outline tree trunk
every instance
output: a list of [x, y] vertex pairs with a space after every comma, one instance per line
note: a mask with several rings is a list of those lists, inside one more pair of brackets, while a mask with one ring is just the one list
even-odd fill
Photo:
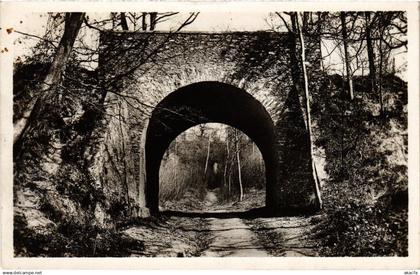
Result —
[[123, 30], [129, 30], [127, 20], [124, 12], [121, 12], [120, 17], [121, 15], [121, 26]]
[[376, 85], [376, 75], [375, 60], [375, 56], [373, 46], [373, 42], [371, 36], [371, 19], [370, 12], [365, 12], [366, 28], [366, 36], [367, 50], [368, 56], [369, 70], [369, 74], [371, 90], [372, 92], [376, 93], [377, 88]]
[[313, 178], [315, 182], [316, 194], [319, 203], [321, 203], [321, 200], [319, 183], [315, 165], [313, 157], [313, 145], [312, 138], [311, 115], [310, 102], [309, 85], [306, 67], [305, 44], [303, 34], [301, 30], [299, 20], [299, 16], [296, 16], [297, 22], [297, 30], [301, 46], [301, 64], [303, 72], [304, 85], [306, 108], [305, 107], [306, 113], [307, 127], [308, 135], [310, 150], [310, 160], [312, 168]]
[[29, 103], [27, 108], [22, 117], [14, 124], [13, 142], [14, 146], [22, 137], [28, 128], [31, 122], [37, 120], [41, 108], [44, 103], [44, 100], [50, 97], [55, 91], [60, 82], [61, 75], [65, 68], [68, 59], [73, 48], [74, 43], [81, 26], [85, 13], [66, 13], [65, 22], [64, 33], [57, 48], [53, 61], [39, 91], [38, 96], [34, 96]]
[[157, 12], [151, 12], [150, 15], [150, 31], [156, 30], [155, 29], [156, 26]]
[[146, 18], [148, 13], [147, 12], [143, 12], [142, 15], [142, 29], [143, 31], [147, 31], [147, 23]]
[[341, 109], [341, 126], [340, 124], [341, 129], [341, 133], [340, 148], [340, 158], [341, 162], [340, 173], [341, 177], [344, 177], [345, 162], [344, 161], [344, 146], [345, 134], [344, 121], [345, 105], [343, 101], [342, 100]]
[[230, 197], [231, 191], [231, 171], [229, 171], [228, 178], [228, 197]]
[[230, 139], [226, 138], [226, 148], [227, 152], [225, 160], [224, 175], [224, 185], [226, 186], [227, 181], [226, 179], [227, 173], [227, 169], [229, 161], [230, 154], [229, 145], [229, 140]]
[[207, 150], [206, 162], [205, 165], [204, 174], [205, 176], [208, 168], [209, 159], [210, 151], [211, 136], [209, 135], [208, 145]]
[[301, 46], [301, 53], [300, 57], [301, 57], [300, 61], [303, 72], [302, 71], [304, 83], [304, 90], [306, 106], [305, 111], [306, 112], [307, 128], [309, 135], [309, 137], [310, 141], [312, 137], [311, 120], [310, 105], [309, 90], [309, 86], [307, 73], [306, 66], [305, 45], [304, 41], [303, 34], [301, 31], [299, 22], [298, 20], [297, 28], [299, 39]]
[[113, 12], [111, 12], [110, 15], [110, 19], [112, 23], [112, 29], [116, 29], [114, 28], [118, 25], [117, 20], [118, 20], [117, 17], [117, 13]]
[[290, 16], [292, 29], [293, 30], [288, 32], [288, 45], [291, 69], [291, 73], [293, 85], [292, 87], [295, 93], [297, 93], [300, 89], [301, 85], [299, 84], [301, 83], [299, 63], [296, 53], [297, 49], [296, 42], [297, 24], [296, 17], [296, 13], [294, 12], [290, 14]]
[[308, 30], [308, 25], [310, 14], [309, 12], [303, 12], [302, 25], [302, 29], [300, 30], [304, 33], [306, 33]]
[[236, 149], [236, 153], [238, 169], [238, 176], [239, 184], [240, 194], [239, 201], [242, 201], [243, 199], [243, 188], [241, 172], [240, 154], [239, 149], [239, 141], [238, 136], [236, 130], [235, 131], [235, 137]]
[[[317, 12], [317, 34], [319, 37], [319, 49], [322, 49], [322, 42], [321, 38], [322, 26], [322, 12]], [[320, 67], [322, 71], [326, 71], [325, 70], [323, 59], [321, 55], [320, 62]]]
[[350, 100], [353, 100], [354, 96], [353, 92], [352, 75], [350, 64], [348, 49], [348, 38], [346, 22], [346, 13], [344, 12], [340, 12], [341, 25], [342, 29], [341, 29], [343, 41], [343, 45], [345, 57], [345, 69], [347, 85], [346, 85], [348, 93]]
[[[379, 98], [380, 108], [380, 115], [382, 119], [384, 117], [384, 113], [383, 94], [382, 84], [383, 78], [383, 46], [382, 39], [380, 39], [379, 44], [379, 58], [378, 85]], [[381, 35], [383, 35], [383, 32], [381, 32]]]

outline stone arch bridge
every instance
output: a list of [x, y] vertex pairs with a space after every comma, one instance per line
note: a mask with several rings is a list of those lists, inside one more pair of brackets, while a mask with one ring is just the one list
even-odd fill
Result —
[[[154, 215], [158, 213], [159, 169], [162, 156], [173, 139], [188, 128], [205, 122], [217, 122], [234, 126], [249, 136], [259, 148], [263, 156], [266, 169], [266, 208], [274, 215], [318, 210], [321, 206], [318, 178], [310, 154], [310, 143], [306, 122], [303, 91], [292, 83], [293, 36], [284, 33], [266, 32], [192, 33], [148, 33], [110, 32], [102, 34], [100, 41], [99, 69], [102, 88], [105, 95], [105, 106], [104, 126], [94, 134], [101, 138], [90, 169], [98, 187], [102, 187], [110, 202], [118, 200], [130, 204], [131, 215], [136, 216]], [[317, 61], [320, 54], [319, 41], [308, 40], [308, 60], [309, 74], [319, 68]]]

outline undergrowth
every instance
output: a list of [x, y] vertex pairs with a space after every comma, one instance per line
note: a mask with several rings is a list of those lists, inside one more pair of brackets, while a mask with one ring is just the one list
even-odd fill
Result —
[[55, 227], [43, 228], [41, 232], [28, 228], [26, 223], [23, 218], [19, 216], [15, 216], [14, 223], [14, 240], [15, 256], [20, 257], [63, 257], [67, 256], [76, 257], [125, 257], [131, 255], [132, 251], [144, 251], [144, 242], [132, 239], [114, 229], [105, 229], [90, 225], [82, 225], [70, 222], [61, 222]]
[[316, 145], [324, 149], [326, 161], [325, 169], [329, 177], [322, 187], [325, 214], [317, 229], [316, 237], [319, 241], [320, 255], [325, 256], [408, 256], [408, 199], [407, 154], [407, 115], [405, 107], [407, 103], [407, 85], [395, 76], [389, 76], [384, 83], [385, 112], [381, 115], [378, 111], [378, 97], [370, 91], [366, 77], [355, 78], [355, 99], [351, 102], [342, 96], [341, 84], [343, 79], [335, 75], [327, 86], [320, 89], [319, 97], [315, 97], [314, 117], [320, 137], [316, 137]]

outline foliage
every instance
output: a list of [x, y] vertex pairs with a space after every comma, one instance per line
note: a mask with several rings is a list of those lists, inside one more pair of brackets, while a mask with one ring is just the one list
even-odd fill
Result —
[[379, 206], [365, 205], [355, 203], [351, 203], [346, 206], [340, 206], [334, 209], [328, 209], [326, 219], [318, 225], [318, 233], [314, 236], [321, 239], [321, 244], [320, 251], [322, 255], [329, 256], [408, 256], [408, 226], [407, 222], [408, 216], [407, 208], [397, 209], [383, 209]]
[[59, 168], [56, 178], [56, 188], [59, 193], [64, 196], [67, 196], [74, 201], [78, 202], [84, 209], [89, 209], [95, 206], [97, 201], [101, 199], [101, 190], [95, 190], [94, 183], [89, 173], [81, 168], [74, 165], [64, 164]]
[[314, 116], [320, 136], [316, 137], [316, 144], [325, 149], [326, 159], [326, 171], [330, 177], [322, 188], [326, 220], [319, 226], [323, 254], [327, 256], [360, 256], [407, 255], [407, 201], [404, 197], [407, 193], [407, 136], [406, 89], [406, 85], [394, 76], [388, 77], [384, 90], [390, 99], [385, 106], [385, 115], [379, 113], [377, 95], [371, 93], [366, 78], [361, 77], [355, 78], [355, 100], [350, 102], [343, 95], [342, 80], [338, 75], [331, 78], [330, 86], [321, 88], [321, 93], [314, 98]]
[[[371, 82], [365, 77], [354, 77], [355, 100], [349, 101], [344, 95], [345, 81], [339, 76], [327, 76], [318, 72], [313, 72], [310, 79], [312, 87], [321, 86], [312, 93], [314, 99], [312, 111], [316, 146], [323, 147], [326, 155], [326, 171], [329, 176], [322, 189], [326, 216], [319, 229], [323, 255], [348, 256], [407, 255], [407, 110], [407, 83], [390, 73], [391, 50], [406, 47], [407, 41], [403, 39], [406, 31], [405, 13], [378, 13], [373, 16], [370, 28], [376, 42], [375, 49], [385, 52], [372, 62], [384, 67], [377, 72], [380, 77], [380, 95], [370, 88]], [[32, 121], [24, 139], [14, 146], [15, 189], [24, 186], [35, 189], [37, 181], [49, 181], [49, 186], [78, 204], [88, 212], [92, 212], [97, 201], [103, 200], [103, 192], [97, 189], [87, 169], [86, 147], [92, 146], [90, 135], [101, 119], [103, 104], [101, 99], [104, 94], [98, 91], [98, 72], [83, 69], [80, 64], [93, 63], [97, 50], [82, 49], [83, 43], [76, 48], [67, 64], [57, 91], [41, 105], [39, 120]], [[161, 167], [160, 200], [179, 200], [185, 192], [202, 198], [207, 188], [221, 187], [222, 196], [227, 200], [236, 199], [238, 192], [238, 171], [234, 156], [235, 147], [229, 139], [230, 159], [227, 158], [226, 140], [217, 137], [212, 139], [208, 169], [204, 174], [207, 156], [208, 136], [201, 139], [175, 141], [170, 147]], [[41, 198], [41, 211], [47, 214], [57, 225], [40, 231], [29, 229], [24, 218], [16, 214], [14, 230], [16, 254], [20, 256], [64, 256], [68, 255], [85, 256], [127, 256], [127, 248], [143, 250], [143, 243], [130, 241], [121, 233], [114, 231], [68, 221], [47, 200], [46, 196]], [[28, 107], [29, 100], [35, 96], [50, 65], [55, 48], [45, 39], [56, 41], [62, 31], [63, 16], [57, 13], [46, 38], [41, 40], [25, 63], [17, 63], [14, 70], [14, 89], [13, 122], [17, 121]], [[260, 154], [253, 154], [257, 150], [248, 138], [240, 135], [239, 142], [244, 190], [264, 188], [264, 171]], [[364, 50], [365, 20], [361, 13], [347, 13], [347, 20], [353, 21], [355, 29], [349, 29], [353, 49]], [[126, 58], [117, 58], [117, 65], [130, 65], [122, 75], [141, 66], [153, 55], [138, 45], [130, 45], [138, 50], [141, 57], [128, 63]], [[128, 204], [119, 198], [109, 202], [108, 209], [113, 219], [128, 216]], [[56, 153], [61, 161], [57, 174], [52, 178], [42, 169], [41, 164], [50, 161]], [[334, 31], [327, 34], [339, 44], [339, 25], [335, 26], [331, 17], [318, 17], [326, 20], [324, 28]], [[364, 54], [354, 54], [352, 62], [363, 68], [367, 60], [359, 60]], [[400, 30], [396, 41], [391, 33], [392, 25], [387, 23], [399, 23], [395, 27]], [[231, 189], [227, 184], [226, 177], [220, 173], [228, 166], [228, 176], [231, 180]], [[182, 26], [190, 24], [198, 16], [191, 14]], [[263, 66], [265, 71], [278, 55], [274, 55]], [[219, 164], [219, 172], [211, 172], [215, 163]], [[267, 58], [262, 56], [254, 62], [261, 62]], [[150, 51], [157, 52], [165, 43]], [[251, 46], [266, 47], [264, 43]], [[114, 56], [121, 56], [122, 52], [116, 52]], [[252, 77], [262, 72], [252, 72]], [[249, 66], [243, 66], [243, 70], [249, 70]], [[122, 20], [122, 14], [115, 20]], [[251, 54], [250, 59], [256, 58]]]
[[[96, 99], [93, 91], [82, 89], [80, 85], [94, 82], [96, 78], [94, 73], [67, 64], [66, 74], [68, 78], [76, 78], [82, 81], [77, 83], [70, 80], [65, 80], [55, 94], [44, 103], [38, 121], [32, 123], [24, 138], [14, 147], [15, 177], [15, 183], [23, 185], [28, 184], [37, 179], [34, 175], [39, 175], [38, 179], [50, 180], [55, 181], [56, 188], [62, 195], [67, 195], [86, 206], [92, 203], [93, 188], [93, 183], [85, 169], [84, 151], [89, 140], [89, 135], [85, 135], [88, 127], [94, 127], [91, 120], [96, 118], [80, 113], [89, 114]], [[14, 116], [20, 117], [30, 98], [34, 96], [42, 74], [46, 72], [49, 64], [31, 63], [16, 65], [14, 79]], [[53, 154], [59, 154], [62, 164], [53, 179], [43, 170], [42, 163], [51, 162]]]
[[103, 229], [90, 225], [82, 225], [70, 222], [63, 222], [58, 224], [56, 228], [52, 227], [45, 229], [41, 232], [28, 228], [24, 220], [21, 216], [15, 216], [14, 225], [14, 239], [15, 255], [19, 257], [61, 257], [65, 256], [84, 257], [125, 257], [131, 255], [132, 251], [140, 251], [144, 250], [144, 246], [143, 242], [129, 238], [122, 233], [112, 229]]
[[[162, 200], [171, 199], [178, 199], [183, 195], [185, 191], [191, 188], [196, 189], [199, 198], [204, 198], [206, 186], [206, 176], [204, 173], [207, 152], [208, 138], [204, 137], [203, 139], [189, 140], [176, 139], [171, 145], [163, 159], [160, 171], [160, 197]], [[220, 148], [216, 141], [211, 144], [211, 158], [210, 163], [221, 161], [222, 157], [217, 155], [216, 148]]]
[[[238, 171], [234, 145], [219, 133], [226, 133], [230, 131], [231, 127], [219, 125], [220, 127], [215, 129], [204, 126], [204, 133], [200, 135], [195, 135], [190, 139], [184, 138], [189, 133], [180, 135], [176, 140], [172, 142], [165, 155], [162, 161], [160, 172], [160, 186], [159, 193], [161, 202], [168, 200], [178, 200], [187, 192], [193, 192], [200, 200], [204, 199], [207, 189], [217, 189], [221, 198], [228, 200], [237, 200], [237, 196], [239, 192]], [[238, 136], [242, 171], [242, 179], [245, 191], [255, 188], [260, 189], [265, 189], [265, 174], [264, 164], [260, 153], [258, 149], [248, 137], [242, 133], [238, 132]], [[209, 140], [208, 135], [212, 137], [210, 143], [210, 151], [207, 172], [205, 173], [206, 160]], [[230, 152], [229, 159], [227, 159], [227, 141], [229, 145]], [[230, 192], [228, 189], [228, 177], [230, 177], [231, 185]], [[193, 133], [198, 130], [198, 126], [188, 132]], [[224, 178], [224, 172], [226, 167], [226, 178]]]

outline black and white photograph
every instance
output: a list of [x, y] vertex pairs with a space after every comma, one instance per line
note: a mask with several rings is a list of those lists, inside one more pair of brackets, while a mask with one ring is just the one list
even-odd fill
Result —
[[[405, 7], [358, 9], [346, 8], [330, 10], [324, 5], [318, 10], [287, 9], [225, 10], [220, 3], [220, 9], [184, 8], [133, 9], [57, 11], [17, 10], [9, 25], [1, 24], [1, 33], [11, 41], [12, 48], [0, 44], [2, 57], [12, 59], [10, 104], [9, 127], [11, 189], [11, 247], [14, 259], [37, 258], [189, 258], [254, 257], [287, 258], [377, 257], [408, 258], [413, 244], [409, 242], [409, 202], [420, 199], [409, 186], [409, 98], [418, 99], [418, 86], [409, 91], [409, 53], [420, 49], [411, 47], [408, 31], [411, 27]], [[410, 228], [417, 236], [419, 228]]]

